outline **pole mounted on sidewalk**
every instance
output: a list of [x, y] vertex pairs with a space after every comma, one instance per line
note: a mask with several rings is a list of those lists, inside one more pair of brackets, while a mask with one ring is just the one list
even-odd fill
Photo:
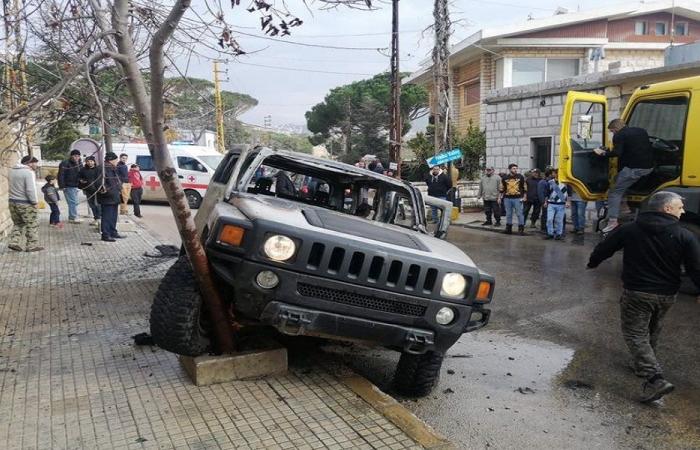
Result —
[[448, 6], [448, 0], [435, 0], [433, 13], [434, 19], [435, 43], [432, 56], [433, 62], [433, 69], [434, 97], [431, 102], [433, 106], [435, 154], [445, 151], [450, 149], [449, 118], [450, 72], [449, 67], [449, 40], [451, 29]]
[[390, 161], [396, 163], [397, 167], [395, 173], [395, 177], [400, 179], [401, 175], [401, 150], [402, 130], [400, 101], [401, 89], [401, 82], [399, 68], [399, 0], [392, 0], [392, 43], [391, 66], [391, 91], [392, 95], [390, 125]]
[[221, 154], [225, 153], [225, 145], [224, 140], [225, 136], [224, 131], [224, 125], [223, 118], [224, 120], [223, 104], [221, 94], [219, 74], [219, 61], [215, 60], [213, 63], [213, 70], [215, 93], [216, 131], [217, 129], [217, 149]]

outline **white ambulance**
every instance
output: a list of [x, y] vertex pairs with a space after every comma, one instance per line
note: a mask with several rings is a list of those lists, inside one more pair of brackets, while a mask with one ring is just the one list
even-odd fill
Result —
[[[180, 182], [184, 190], [191, 208], [199, 208], [214, 172], [224, 156], [213, 149], [200, 146], [185, 144], [172, 144], [168, 146]], [[113, 143], [113, 150], [117, 155], [128, 154], [128, 166], [135, 163], [139, 165], [144, 180], [143, 193], [143, 200], [150, 201], [166, 201], [165, 193], [162, 187], [146, 144], [126, 143]]]

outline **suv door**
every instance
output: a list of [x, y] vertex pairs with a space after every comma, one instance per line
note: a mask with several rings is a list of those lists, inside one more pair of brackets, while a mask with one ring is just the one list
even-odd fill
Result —
[[573, 186], [584, 200], [600, 200], [606, 198], [611, 177], [614, 173], [611, 159], [597, 156], [593, 150], [601, 146], [608, 146], [607, 119], [607, 101], [606, 96], [580, 92], [570, 91], [567, 95], [561, 125], [559, 157], [559, 180]]

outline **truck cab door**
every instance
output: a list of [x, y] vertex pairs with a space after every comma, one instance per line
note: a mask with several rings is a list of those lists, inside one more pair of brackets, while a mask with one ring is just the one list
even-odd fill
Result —
[[607, 101], [606, 96], [580, 92], [569, 91], [566, 98], [561, 124], [559, 156], [559, 181], [572, 185], [584, 200], [599, 200], [606, 199], [611, 177], [614, 173], [610, 159], [596, 155], [594, 150], [602, 146], [608, 147], [607, 116]]

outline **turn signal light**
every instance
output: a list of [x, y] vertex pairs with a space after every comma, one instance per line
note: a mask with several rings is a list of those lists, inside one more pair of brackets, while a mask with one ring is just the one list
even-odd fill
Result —
[[485, 302], [489, 301], [489, 296], [491, 292], [491, 283], [482, 280], [479, 284], [476, 296], [476, 300], [481, 302]]
[[220, 232], [218, 242], [234, 246], [240, 246], [244, 235], [245, 230], [240, 227], [232, 225], [224, 225]]

